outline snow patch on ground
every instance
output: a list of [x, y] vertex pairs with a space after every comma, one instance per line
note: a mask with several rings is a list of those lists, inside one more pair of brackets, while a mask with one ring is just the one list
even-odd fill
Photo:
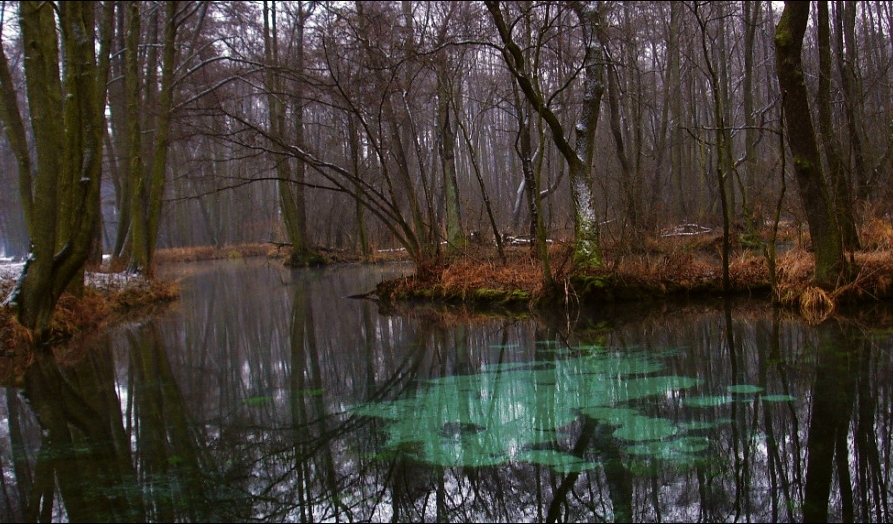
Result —
[[11, 262], [0, 263], [0, 281], [12, 280], [13, 282], [17, 280], [24, 266], [24, 262], [19, 262], [15, 263]]
[[[114, 273], [86, 272], [85, 277], [85, 281], [86, 285], [97, 289], [104, 292], [116, 292], [126, 287], [136, 285], [138, 286], [146, 283], [146, 279], [139, 274], [126, 272]], [[18, 279], [24, 266], [24, 262], [4, 262], [0, 264], [0, 290], [13, 287]], [[0, 296], [0, 303], [6, 297]]]

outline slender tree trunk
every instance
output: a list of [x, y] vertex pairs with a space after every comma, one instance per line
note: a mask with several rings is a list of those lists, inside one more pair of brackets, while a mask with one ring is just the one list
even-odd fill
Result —
[[701, 41], [703, 57], [707, 67], [708, 79], [713, 99], [713, 107], [715, 131], [717, 188], [719, 192], [723, 224], [722, 273], [723, 290], [728, 292], [730, 285], [730, 278], [729, 269], [731, 249], [730, 244], [730, 224], [733, 205], [730, 201], [730, 188], [729, 179], [731, 175], [730, 163], [731, 149], [730, 139], [726, 128], [727, 102], [721, 76], [715, 69], [708, 42], [708, 35], [707, 18], [702, 18], [699, 11], [700, 7], [695, 3], [695, 12], [701, 31]]
[[179, 4], [175, 1], [164, 2], [165, 10], [164, 30], [161, 71], [161, 83], [153, 151], [152, 167], [148, 199], [146, 233], [146, 268], [151, 272], [153, 255], [157, 244], [166, 177], [168, 155], [170, 138], [173, 97], [173, 77], [177, 54], [176, 49], [177, 24], [175, 19]]
[[[304, 190], [305, 164], [300, 158], [294, 159], [284, 154], [279, 154], [275, 160], [280, 208], [288, 239], [291, 244], [291, 253], [286, 263], [295, 266], [303, 266], [319, 263], [320, 259], [310, 251], [307, 240], [306, 209]], [[289, 136], [286, 130], [285, 115], [286, 111], [285, 90], [279, 75], [284, 61], [279, 52], [279, 45], [276, 3], [264, 1], [264, 32], [267, 90], [267, 97], [270, 119], [270, 132], [274, 137], [274, 141], [284, 143], [292, 142], [300, 149], [304, 149], [303, 112], [303, 102], [299, 88], [292, 112], [294, 134]], [[303, 27], [304, 19], [303, 6], [299, 3], [298, 25], [296, 29], [296, 70], [303, 70]], [[278, 142], [273, 147], [281, 153], [282, 147]]]
[[583, 106], [581, 115], [575, 127], [575, 137], [573, 145], [566, 139], [564, 128], [560, 121], [547, 105], [542, 95], [536, 88], [526, 65], [522, 50], [514, 41], [497, 2], [485, 2], [504, 45], [502, 52], [505, 62], [525, 96], [550, 127], [552, 138], [568, 165], [574, 216], [574, 263], [581, 267], [599, 267], [602, 263], [602, 258], [593, 190], [592, 164], [594, 149], [594, 138], [599, 116], [601, 99], [604, 90], [602, 64], [604, 53], [596, 37], [597, 29], [601, 21], [597, 5], [592, 2], [572, 2], [571, 6], [579, 20], [585, 48], [583, 61], [584, 81]]
[[838, 1], [836, 3], [836, 17], [838, 66], [840, 74], [848, 132], [855, 176], [856, 194], [859, 200], [868, 200], [870, 189], [867, 183], [869, 173], [863, 144], [865, 141], [862, 135], [864, 127], [861, 81], [858, 65], [858, 56], [855, 35], [856, 8], [858, 3], [852, 1]]
[[493, 232], [499, 258], [504, 262], [506, 259], [503, 246], [503, 241], [500, 234], [493, 211], [488, 192], [487, 192], [481, 168], [477, 158], [477, 154], [473, 143], [466, 127], [457, 113], [456, 119], [458, 125], [462, 132], [465, 144], [468, 149], [469, 160], [475, 173], [490, 225]]
[[130, 180], [130, 207], [131, 213], [130, 238], [129, 242], [131, 255], [129, 269], [133, 271], [141, 271], [148, 265], [148, 255], [145, 213], [146, 189], [143, 158], [141, 112], [139, 54], [138, 50], [141, 30], [139, 1], [128, 3], [127, 19], [124, 82], [125, 80], [129, 168]]
[[440, 157], [442, 170], [446, 219], [447, 241], [451, 251], [461, 247], [466, 243], [461, 221], [461, 211], [459, 199], [459, 190], [456, 169], [455, 153], [456, 131], [451, 121], [452, 107], [451, 81], [448, 77], [450, 69], [446, 57], [447, 63], [441, 64], [437, 74], [438, 84], [438, 102], [437, 109], [438, 131], [438, 149]]
[[540, 262], [543, 273], [543, 285], [545, 289], [551, 289], [553, 282], [548, 253], [548, 247], [542, 213], [542, 202], [539, 196], [540, 190], [540, 181], [532, 166], [533, 160], [533, 155], [531, 139], [531, 116], [526, 99], [522, 101], [517, 86], [513, 86], [518, 118], [518, 139], [517, 150], [521, 163], [527, 196], [530, 219], [530, 225], [533, 241], [533, 249]]
[[750, 202], [750, 209], [744, 208], [746, 231], [751, 240], [756, 240], [760, 224], [754, 222], [762, 219], [756, 211], [758, 207], [755, 188], [755, 180], [757, 172], [756, 144], [758, 135], [754, 116], [754, 61], [755, 39], [760, 19], [761, 3], [757, 1], [743, 1], [741, 5], [744, 12], [743, 24], [744, 40], [744, 63], [742, 99], [745, 126], [744, 179], [741, 184], [742, 203]]
[[[364, 210], [364, 206], [360, 197], [361, 188], [355, 182], [354, 186], [356, 193], [354, 198], [358, 237], [359, 249], [364, 260], [371, 260], [371, 251], [366, 224]], [[356, 117], [348, 114], [347, 119], [349, 144], [351, 160], [351, 165], [353, 173], [359, 173], [360, 167], [360, 146], [359, 135], [356, 123]]]
[[[622, 206], [625, 219], [632, 232], [633, 237], [628, 243], [633, 246], [641, 246], [641, 210], [642, 186], [638, 183], [639, 173], [634, 173], [624, 144], [623, 131], [621, 124], [621, 111], [619, 97], [618, 75], [612, 60], [607, 59], [607, 86], [609, 113], [609, 122], [617, 157], [621, 168], [620, 179]], [[607, 49], [608, 41], [605, 30], [600, 30], [598, 36], [603, 48]]]
[[817, 3], [818, 13], [817, 31], [818, 35], [819, 73], [817, 99], [820, 136], [832, 191], [833, 202], [845, 249], [856, 250], [860, 246], [855, 224], [850, 186], [846, 174], [846, 168], [840, 155], [841, 148], [834, 132], [831, 103], [831, 57], [829, 12], [827, 0], [823, 0]]

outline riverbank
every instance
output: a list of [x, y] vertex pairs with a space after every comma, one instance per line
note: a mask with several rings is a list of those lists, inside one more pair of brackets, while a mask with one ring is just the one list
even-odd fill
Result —
[[[120, 321], [135, 313], [160, 304], [168, 303], [179, 297], [179, 286], [174, 282], [149, 278], [124, 272], [111, 272], [106, 268], [97, 268], [98, 270], [85, 272], [85, 289], [82, 296], [77, 297], [69, 293], [63, 293], [56, 305], [48, 338], [44, 344], [48, 346], [59, 346], [66, 342], [94, 332], [103, 325]], [[0, 367], [13, 366], [17, 369], [23, 369], [29, 363], [33, 353], [30, 349], [33, 341], [30, 332], [15, 320], [11, 306], [7, 302], [23, 267], [23, 263], [0, 263], [0, 356], [13, 358]]]
[[[494, 247], [471, 243], [426, 272], [424, 279], [416, 274], [379, 283], [372, 294], [385, 309], [401, 305], [418, 306], [420, 302], [455, 304], [476, 312], [522, 312], [526, 310], [565, 310], [570, 307], [646, 302], [679, 298], [710, 298], [725, 294], [764, 301], [774, 301], [800, 313], [807, 321], [816, 323], [830, 316], [839, 305], [893, 300], [893, 227], [885, 221], [876, 221], [861, 232], [864, 249], [849, 256], [858, 269], [855, 280], [831, 292], [812, 287], [813, 255], [801, 247], [809, 240], [788, 231], [782, 242], [784, 250], [776, 259], [776, 288], [771, 287], [767, 258], [761, 250], [736, 245], [729, 266], [729, 291], [724, 293], [722, 280], [721, 237], [718, 233], [698, 231], [693, 234], [665, 235], [648, 240], [644, 250], [635, 253], [608, 245], [605, 249], [605, 264], [602, 268], [582, 270], [573, 266], [571, 244], [558, 242], [549, 245], [554, 286], [545, 289], [541, 267], [528, 246], [507, 246], [505, 259], [498, 258]], [[82, 298], [64, 295], [57, 306], [49, 344], [63, 342], [92, 331], [135, 310], [176, 299], [179, 295], [177, 283], [135, 276], [108, 266], [87, 272], [87, 288]], [[193, 261], [255, 257], [284, 258], [288, 248], [267, 242], [223, 247], [201, 247], [159, 250], [156, 254], [156, 266]], [[30, 334], [14, 320], [9, 304], [0, 305], [0, 354], [16, 354], [18, 348], [30, 345]], [[0, 263], [0, 302], [10, 295], [23, 264]], [[324, 248], [320, 253], [331, 263], [363, 263], [360, 254]], [[370, 262], [409, 260], [404, 250], [377, 251]]]
[[668, 237], [652, 240], [647, 253], [623, 254], [607, 249], [604, 266], [597, 269], [578, 269], [571, 264], [572, 245], [558, 243], [549, 246], [554, 286], [544, 289], [542, 269], [527, 247], [511, 247], [504, 262], [487, 250], [466, 251], [455, 256], [428, 272], [426, 279], [413, 275], [379, 284], [374, 293], [386, 307], [405, 301], [438, 301], [483, 309], [494, 306], [511, 309], [597, 306], [611, 303], [656, 301], [677, 297], [683, 298], [716, 297], [724, 294], [775, 302], [798, 311], [809, 322], [819, 322], [831, 315], [838, 306], [893, 299], [893, 228], [885, 224], [876, 225], [872, 230], [863, 232], [864, 250], [848, 255], [857, 272], [853, 281], [834, 290], [823, 290], [811, 285], [814, 263], [814, 255], [799, 246], [803, 239], [787, 239], [785, 251], [776, 257], [776, 289], [772, 288], [768, 262], [762, 250], [736, 246], [729, 263], [729, 289], [724, 291], [720, 253], [721, 235], [707, 234], [691, 238]]

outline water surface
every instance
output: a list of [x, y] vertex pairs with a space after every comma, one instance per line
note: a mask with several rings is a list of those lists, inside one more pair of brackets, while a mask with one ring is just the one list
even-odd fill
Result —
[[63, 365], [38, 357], [17, 388], [0, 389], [0, 464], [3, 482], [0, 516], [3, 520], [104, 521], [727, 521], [890, 520], [893, 377], [893, 337], [885, 310], [877, 309], [812, 326], [766, 308], [721, 304], [668, 304], [512, 317], [474, 317], [455, 310], [416, 309], [383, 316], [373, 302], [345, 297], [371, 290], [379, 280], [411, 271], [406, 265], [290, 270], [260, 259], [179, 265], [171, 275], [181, 279], [182, 299], [165, 313], [116, 327], [90, 341], [82, 359]]

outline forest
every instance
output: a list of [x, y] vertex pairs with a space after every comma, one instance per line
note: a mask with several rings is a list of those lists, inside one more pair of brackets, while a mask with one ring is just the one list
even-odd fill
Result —
[[893, 1], [285, 1], [100, 1], [0, 2], [0, 515], [2, 522], [640, 522], [891, 522], [893, 462]]
[[648, 251], [650, 239], [705, 230], [721, 231], [725, 282], [733, 243], [773, 247], [779, 227], [793, 228], [812, 242], [816, 284], [829, 289], [853, 279], [853, 251], [891, 247], [870, 242], [863, 230], [891, 230], [891, 157], [893, 153], [893, 2], [578, 2], [402, 2], [4, 2], [0, 62], [0, 115], [4, 131], [0, 149], [0, 256], [29, 258], [13, 300], [21, 324], [40, 333], [61, 293], [82, 286], [84, 266], [109, 254], [113, 266], [151, 274], [156, 249], [272, 242], [289, 248], [288, 263], [299, 266], [318, 263], [320, 249], [350, 250], [370, 259], [381, 250], [404, 249], [420, 273], [474, 243], [492, 245], [500, 254], [511, 241], [529, 244], [549, 286], [550, 242], [569, 244], [575, 267], [603, 267], [605, 244], [624, 254]]

